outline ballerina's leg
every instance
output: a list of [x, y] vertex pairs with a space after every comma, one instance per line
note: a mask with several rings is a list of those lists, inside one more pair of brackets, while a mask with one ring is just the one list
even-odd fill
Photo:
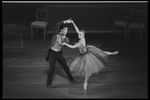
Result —
[[119, 53], [118, 51], [111, 52], [105, 51], [104, 52], [108, 55], [115, 55]]
[[86, 75], [85, 77], [84, 86], [85, 91], [87, 88], [89, 76]]

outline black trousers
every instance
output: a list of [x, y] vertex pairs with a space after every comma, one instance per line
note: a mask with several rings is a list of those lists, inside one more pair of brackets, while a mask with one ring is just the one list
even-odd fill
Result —
[[47, 85], [51, 85], [52, 84], [53, 74], [54, 74], [56, 61], [58, 61], [64, 70], [68, 77], [70, 81], [73, 81], [74, 79], [71, 74], [67, 64], [64, 57], [63, 58], [63, 54], [62, 51], [58, 52], [54, 51], [50, 49], [49, 59], [49, 63], [50, 67], [48, 71], [47, 78]]

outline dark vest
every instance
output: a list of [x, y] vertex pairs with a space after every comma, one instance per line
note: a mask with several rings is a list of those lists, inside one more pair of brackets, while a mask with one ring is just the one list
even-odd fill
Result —
[[[54, 48], [58, 50], [58, 51], [62, 51], [61, 50], [63, 46], [64, 45], [60, 45], [58, 39], [59, 41], [59, 36], [57, 39], [57, 35], [54, 35], [52, 38], [51, 45], [50, 43], [49, 49], [53, 47]], [[68, 43], [69, 43], [69, 39], [70, 38], [66, 37], [61, 39], [61, 43], [65, 42]]]

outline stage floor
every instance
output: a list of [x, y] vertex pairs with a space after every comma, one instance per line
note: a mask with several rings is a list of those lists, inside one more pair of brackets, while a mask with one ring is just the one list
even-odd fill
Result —
[[[3, 27], [3, 68], [2, 66], [3, 74], [3, 89], [2, 93], [4, 99], [9, 98], [38, 98], [36, 99], [43, 98], [41, 99], [48, 98], [93, 98], [112, 98], [110, 99], [119, 98], [148, 98], [148, 53], [147, 38], [143, 39], [143, 41], [139, 41], [139, 36], [133, 35], [131, 39], [125, 39], [123, 34], [119, 34], [115, 37], [113, 33], [100, 33], [102, 34], [96, 33], [90, 33], [86, 34], [87, 45], [88, 44], [94, 45], [104, 50], [111, 51], [119, 50], [119, 54], [114, 56], [109, 56], [108, 65], [105, 69], [103, 69], [100, 73], [92, 75], [89, 80], [89, 84], [86, 91], [83, 87], [84, 78], [80, 77], [74, 76], [75, 80], [80, 84], [69, 84], [68, 79], [66, 75], [63, 71], [59, 63], [56, 64], [56, 68], [55, 75], [53, 82], [53, 89], [48, 89], [46, 86], [46, 76], [44, 73], [45, 69], [48, 68], [48, 62], [44, 61], [47, 53], [47, 49], [50, 44], [52, 35], [50, 33], [44, 40], [42, 32], [38, 34], [34, 33], [34, 38], [31, 38], [30, 33], [30, 24], [23, 25], [15, 24], [4, 24]], [[68, 60], [77, 56], [79, 53], [77, 49], [70, 49], [66, 47], [63, 50], [65, 59]], [[77, 35], [76, 33], [66, 34], [70, 39], [70, 44], [73, 44], [78, 41]]]

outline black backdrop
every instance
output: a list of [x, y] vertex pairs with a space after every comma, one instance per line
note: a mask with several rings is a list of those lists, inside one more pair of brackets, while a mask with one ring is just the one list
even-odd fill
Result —
[[2, 6], [2, 13], [3, 21], [10, 19], [27, 20], [30, 22], [34, 21], [36, 17], [36, 9], [39, 8], [45, 8], [49, 10], [49, 22], [48, 27], [49, 25], [49, 30], [51, 30], [57, 22], [65, 19], [72, 18], [78, 26], [82, 29], [95, 29], [99, 30], [104, 29], [113, 29], [114, 21], [122, 18], [123, 14], [123, 8], [130, 8], [134, 9], [134, 20], [136, 20], [136, 14], [137, 10], [144, 10], [148, 11], [148, 3], [71, 3], [73, 4], [65, 3], [60, 3], [62, 4], [56, 3], [47, 3], [43, 4], [39, 3], [3, 3]]

